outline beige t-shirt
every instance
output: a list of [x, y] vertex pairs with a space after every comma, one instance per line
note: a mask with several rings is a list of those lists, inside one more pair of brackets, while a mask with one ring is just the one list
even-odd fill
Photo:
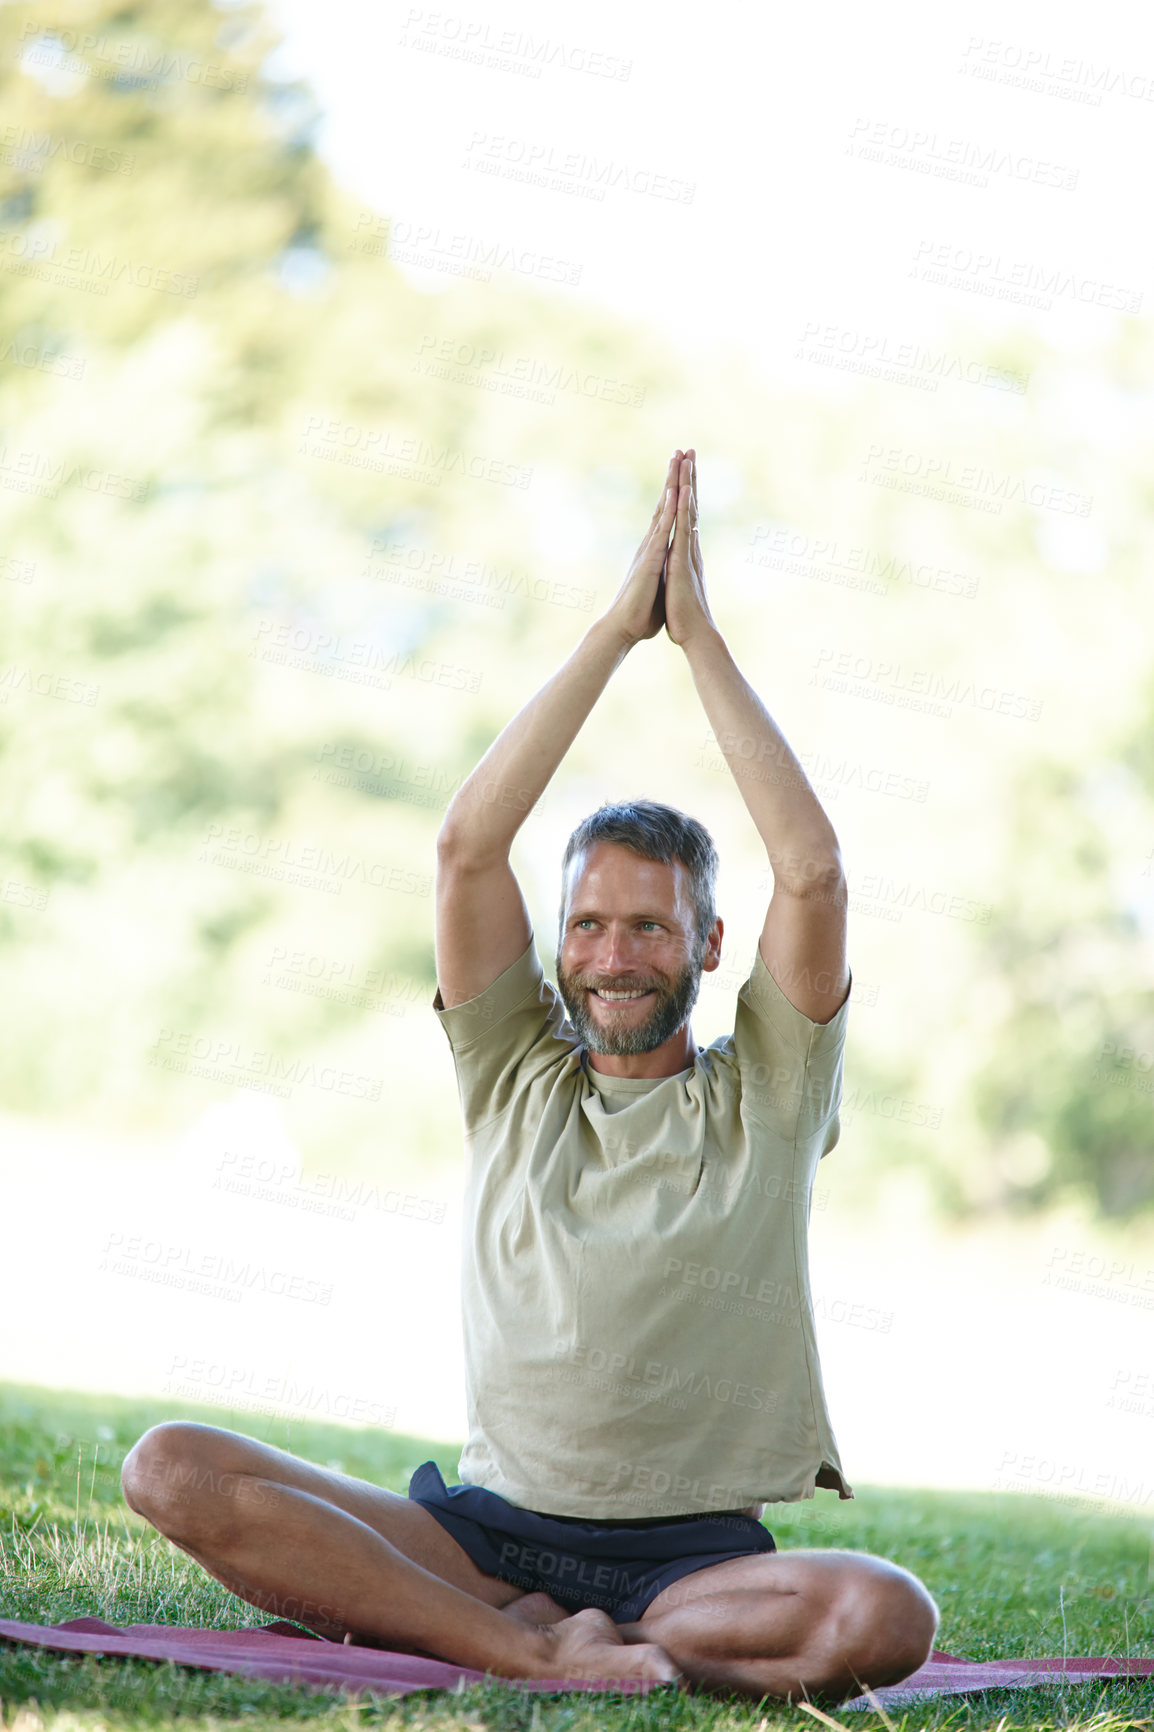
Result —
[[462, 1293], [469, 1437], [458, 1467], [461, 1478], [542, 1513], [604, 1521], [696, 1513], [812, 1497], [816, 1482], [852, 1496], [841, 1470], [821, 1383], [807, 1268], [809, 1198], [818, 1159], [836, 1144], [848, 999], [828, 1024], [817, 1025], [791, 1005], [756, 952], [750, 977], [738, 995], [734, 1032], [699, 1050], [692, 1068], [666, 1078], [624, 1080], [592, 1070], [532, 942], [483, 994], [450, 1009], [435, 1008], [452, 1046], [470, 1156], [466, 1193]]

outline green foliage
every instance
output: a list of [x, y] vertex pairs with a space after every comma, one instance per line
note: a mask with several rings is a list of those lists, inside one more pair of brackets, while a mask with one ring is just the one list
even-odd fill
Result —
[[[184, 1117], [179, 1088], [148, 1061], [159, 1028], [243, 1022], [253, 1047], [271, 1046], [284, 1061], [337, 1037], [350, 1015], [338, 1001], [287, 1004], [259, 988], [251, 953], [269, 954], [306, 905], [383, 858], [390, 882], [427, 881], [437, 816], [489, 725], [444, 705], [485, 663], [465, 645], [518, 637], [536, 606], [524, 594], [531, 557], [502, 485], [471, 482], [468, 516], [441, 483], [469, 465], [512, 471], [545, 442], [522, 429], [503, 450], [485, 393], [432, 391], [412, 370], [430, 304], [357, 229], [363, 213], [335, 188], [309, 146], [311, 97], [270, 70], [275, 38], [257, 9], [150, 0], [129, 10], [98, 0], [71, 8], [63, 36], [46, 27], [34, 4], [8, 5], [0, 16], [0, 60], [7, 117], [25, 146], [0, 173], [0, 328], [29, 364], [5, 370], [0, 408], [7, 436], [0, 515], [10, 609], [0, 680], [0, 797], [17, 818], [0, 843], [0, 931], [9, 981], [0, 1083], [8, 1106], [107, 1123]], [[426, 543], [457, 537], [514, 585], [478, 632], [448, 604], [409, 598], [397, 571], [369, 557], [382, 535]], [[543, 351], [580, 347], [652, 379], [655, 363], [611, 334], [519, 292], [500, 297], [462, 292], [450, 316], [478, 341], [511, 342], [532, 328]], [[370, 897], [319, 941], [396, 984], [432, 985], [431, 933], [415, 941], [404, 900]], [[359, 743], [400, 770], [345, 789], [321, 782], [325, 763]], [[284, 888], [285, 860], [329, 858], [327, 881], [311, 898]], [[364, 450], [393, 439], [419, 445], [423, 465], [365, 464]], [[317, 646], [295, 668], [270, 644], [289, 632]], [[215, 870], [204, 844], [233, 834], [243, 841]], [[120, 995], [112, 1006], [87, 983], [107, 980], [111, 963]], [[307, 428], [339, 429], [308, 451]], [[361, 655], [385, 671], [358, 674]]]
[[1094, 810], [1094, 773], [1045, 762], [1030, 767], [1013, 791], [1007, 822], [1006, 852], [1015, 869], [1007, 873], [999, 916], [985, 940], [987, 966], [1007, 990], [1012, 1008], [992, 1029], [993, 1054], [975, 1081], [975, 1102], [1001, 1158], [1006, 1199], [1018, 1207], [1049, 1203], [1073, 1191], [1098, 1201], [1103, 1215], [1124, 1218], [1154, 1201], [1154, 1169], [1151, 1162], [1151, 1092], [1154, 1087], [1154, 1006], [1144, 963], [1141, 928], [1134, 912], [1119, 905], [1110, 883], [1110, 853], [1100, 814]]

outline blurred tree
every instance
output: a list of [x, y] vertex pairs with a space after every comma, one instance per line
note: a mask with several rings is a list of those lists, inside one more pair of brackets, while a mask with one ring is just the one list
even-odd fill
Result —
[[996, 1182], [987, 1201], [1022, 1208], [1080, 1195], [1107, 1216], [1122, 1218], [1154, 1205], [1154, 1003], [1146, 963], [1148, 954], [1139, 913], [1124, 903], [1113, 880], [1114, 855], [1095, 795], [1104, 767], [1082, 770], [1045, 761], [1033, 764], [1014, 790], [1007, 817], [1012, 872], [1006, 875], [1002, 905], [983, 937], [981, 960], [999, 989], [994, 1000], [1009, 1006], [988, 1031], [994, 1053], [974, 1078], [975, 1102], [982, 1127], [991, 1138]]
[[[277, 72], [278, 39], [259, 7], [194, 0], [77, 0], [47, 19], [40, 3], [0, 8], [0, 94], [7, 124], [0, 168], [0, 572], [6, 604], [0, 683], [0, 799], [11, 820], [0, 837], [0, 936], [9, 990], [0, 1009], [0, 1089], [9, 1107], [93, 1116], [171, 1114], [174, 1084], [147, 1067], [158, 1029], [240, 1019], [254, 1042], [308, 1050], [364, 1016], [354, 1000], [259, 993], [252, 944], [301, 920], [284, 864], [341, 837], [364, 858], [375, 849], [402, 883], [426, 879], [438, 814], [477, 750], [478, 718], [451, 711], [543, 611], [532, 590], [532, 527], [518, 511], [528, 461], [565, 448], [574, 431], [500, 420], [478, 378], [446, 389], [422, 361], [445, 317], [464, 350], [491, 353], [517, 343], [573, 386], [576, 422], [585, 406], [575, 382], [617, 368], [639, 402], [660, 371], [659, 349], [523, 286], [465, 285], [438, 298], [412, 287], [388, 257], [388, 223], [344, 197], [312, 150], [316, 106], [306, 86]], [[380, 898], [343, 922], [306, 915], [316, 945], [361, 950], [367, 915], [377, 973], [432, 982], [431, 935]], [[325, 769], [353, 747], [398, 772], [342, 778]], [[593, 591], [569, 584], [555, 630], [587, 620]], [[204, 844], [233, 834], [252, 839], [260, 860], [239, 851], [215, 869]], [[443, 598], [446, 543], [465, 582]], [[623, 419], [600, 451], [620, 458], [631, 432]], [[310, 898], [322, 907], [344, 886], [330, 881]], [[382, 843], [381, 806], [395, 814]]]

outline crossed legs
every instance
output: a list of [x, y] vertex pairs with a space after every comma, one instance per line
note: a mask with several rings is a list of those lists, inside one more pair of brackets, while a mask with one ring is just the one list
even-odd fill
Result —
[[128, 1503], [232, 1592], [270, 1614], [290, 1618], [328, 1638], [415, 1651], [508, 1677], [678, 1679], [706, 1689], [730, 1689], [755, 1698], [807, 1694], [835, 1700], [909, 1675], [929, 1654], [937, 1619], [933, 1602], [914, 1576], [868, 1554], [802, 1551], [751, 1555], [696, 1571], [662, 1591], [636, 1623], [619, 1625], [594, 1607], [569, 1616], [544, 1595], [529, 1594], [483, 1573], [426, 1509], [395, 1493], [318, 1467], [241, 1435], [195, 1423], [169, 1422], [146, 1432], [125, 1460], [122, 1483]]
[[901, 1567], [867, 1553], [800, 1549], [732, 1559], [689, 1574], [660, 1593], [636, 1624], [619, 1626], [626, 1639], [658, 1645], [676, 1660], [685, 1677], [705, 1689], [728, 1689], [754, 1697], [811, 1697], [834, 1702], [860, 1694], [863, 1688], [896, 1683], [918, 1669], [929, 1657], [938, 1621], [937, 1607], [920, 1581]]

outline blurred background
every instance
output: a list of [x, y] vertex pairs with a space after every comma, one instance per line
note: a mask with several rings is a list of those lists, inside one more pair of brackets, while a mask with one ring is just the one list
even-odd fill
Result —
[[[267, 1416], [266, 1435], [291, 1449], [294, 1423], [321, 1417], [455, 1441], [464, 1435], [457, 1281], [462, 1165], [454, 1071], [432, 1004], [434, 838], [447, 801], [503, 724], [566, 656], [621, 583], [675, 445], [698, 448], [706, 574], [717, 621], [803, 762], [838, 831], [850, 875], [853, 990], [841, 1143], [821, 1168], [810, 1233], [825, 1386], [851, 1481], [1016, 1490], [1151, 1513], [1154, 1427], [1154, 729], [1151, 238], [1139, 210], [1154, 129], [1154, 22], [1113, 3], [1078, 12], [1016, 4], [754, 12], [729, 0], [697, 15], [544, 4], [451, 12], [402, 3], [18, 0], [0, 7], [0, 967], [0, 1137], [4, 1223], [0, 1379], [200, 1402]], [[560, 852], [574, 823], [603, 800], [645, 793], [699, 815], [719, 841], [726, 962], [704, 982], [694, 1032], [705, 1042], [729, 1030], [770, 894], [764, 854], [673, 646], [659, 638], [630, 656], [519, 839], [514, 858], [552, 972]]]

